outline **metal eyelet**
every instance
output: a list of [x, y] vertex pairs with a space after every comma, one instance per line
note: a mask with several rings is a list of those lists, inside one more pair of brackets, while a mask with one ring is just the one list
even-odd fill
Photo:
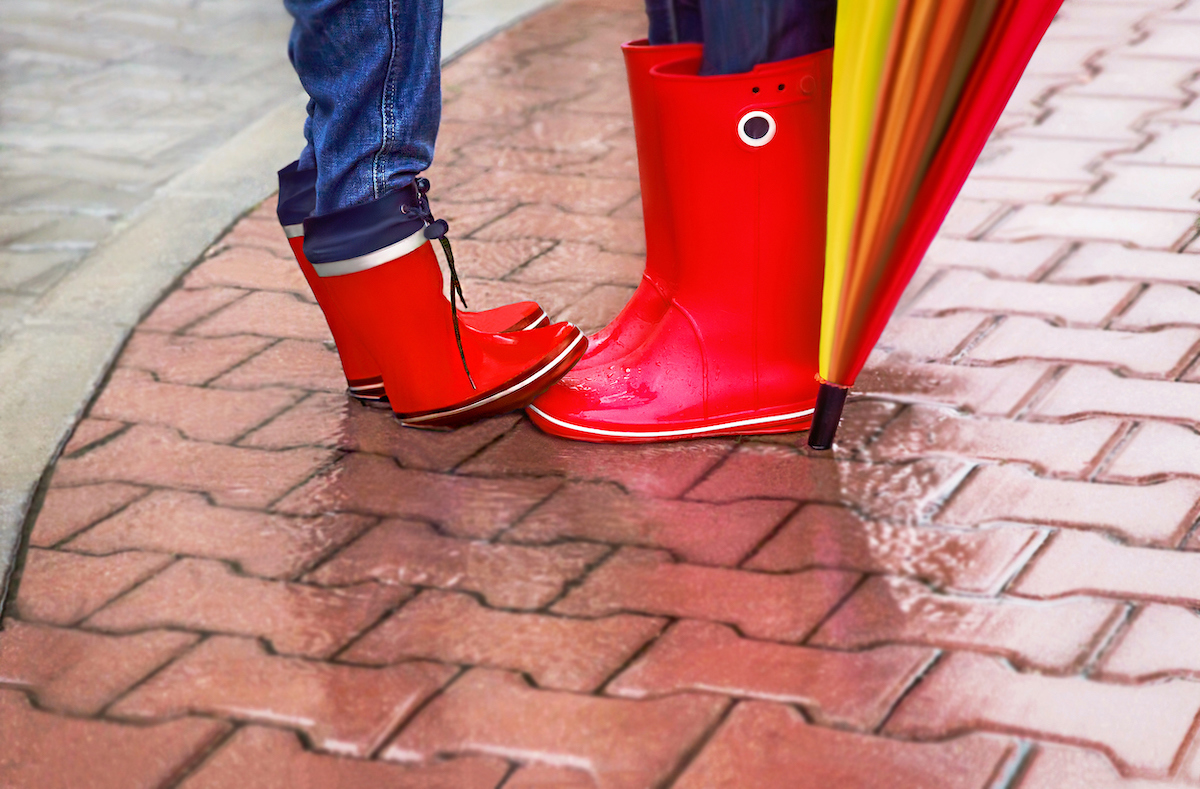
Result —
[[772, 140], [776, 132], [776, 120], [769, 114], [760, 110], [747, 112], [739, 119], [737, 125], [737, 133], [742, 142], [752, 147], [762, 147]]

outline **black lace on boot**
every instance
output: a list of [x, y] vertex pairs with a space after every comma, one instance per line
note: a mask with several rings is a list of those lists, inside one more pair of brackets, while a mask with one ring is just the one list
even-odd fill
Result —
[[427, 195], [430, 188], [430, 181], [422, 176], [414, 179], [414, 186], [417, 196], [415, 211], [427, 223], [423, 233], [428, 240], [438, 239], [445, 254], [450, 274], [450, 297], [454, 330], [458, 349], [465, 373], [473, 390], [477, 389], [470, 372], [465, 355], [461, 337], [456, 299], [462, 304], [463, 310], [468, 308], [455, 265], [455, 261], [450, 242], [446, 235], [449, 229], [448, 221], [441, 219], [434, 219]]

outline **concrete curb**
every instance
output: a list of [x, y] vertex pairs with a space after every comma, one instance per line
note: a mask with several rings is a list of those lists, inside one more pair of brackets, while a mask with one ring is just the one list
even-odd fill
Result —
[[[0, 409], [6, 417], [0, 425], [0, 607], [3, 611], [23, 536], [40, 509], [40, 487], [135, 326], [204, 252], [246, 212], [276, 191], [275, 170], [295, 157], [304, 144], [300, 132], [305, 115], [305, 97], [301, 94], [270, 109], [263, 117], [221, 145], [198, 164], [176, 176], [130, 216], [77, 267], [38, 302], [0, 348]], [[443, 64], [525, 17], [551, 4], [554, 0], [452, 0], [446, 4], [443, 37]]]

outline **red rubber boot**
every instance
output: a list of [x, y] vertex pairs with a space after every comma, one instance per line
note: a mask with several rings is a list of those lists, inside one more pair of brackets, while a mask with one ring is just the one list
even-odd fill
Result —
[[646, 265], [642, 279], [630, 301], [609, 325], [589, 339], [589, 350], [574, 370], [601, 365], [623, 356], [641, 344], [668, 308], [668, 296], [675, 288], [678, 267], [671, 223], [669, 218], [667, 185], [662, 163], [664, 142], [659, 127], [658, 106], [650, 76], [651, 69], [660, 64], [683, 58], [700, 57], [701, 44], [688, 43], [651, 46], [645, 38], [622, 45], [631, 99], [646, 239]]
[[700, 78], [698, 57], [659, 65], [651, 71], [659, 106], [663, 162], [678, 265], [678, 280], [664, 313], [642, 345], [617, 360], [571, 373], [527, 410], [535, 423], [548, 433], [595, 442], [659, 441], [710, 435], [786, 432], [807, 428], [815, 401], [824, 259], [832, 54], [829, 50], [786, 61], [760, 65], [747, 74]]
[[[282, 226], [300, 268], [324, 314], [335, 342], [347, 381], [349, 395], [364, 401], [380, 401], [386, 397], [379, 365], [354, 338], [345, 321], [333, 306], [320, 277], [315, 272], [303, 252], [304, 231], [302, 223]], [[548, 316], [536, 302], [520, 302], [491, 310], [479, 312], [460, 312], [459, 316], [464, 324], [486, 332], [510, 332], [542, 327], [551, 324]]]
[[456, 320], [452, 306], [442, 293], [441, 269], [422, 229], [411, 236], [374, 253], [347, 260], [323, 263], [317, 270], [322, 288], [360, 346], [379, 364], [386, 394], [393, 411], [407, 425], [422, 427], [452, 427], [523, 407], [557, 380], [580, 358], [587, 344], [579, 329], [567, 323], [507, 334], [484, 332]]

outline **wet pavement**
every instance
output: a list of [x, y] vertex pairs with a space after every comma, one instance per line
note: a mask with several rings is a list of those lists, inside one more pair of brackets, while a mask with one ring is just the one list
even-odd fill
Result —
[[[349, 402], [331, 340], [267, 203], [236, 225], [139, 326], [53, 471], [0, 637], [0, 785], [16, 787], [783, 787], [1087, 788], [1200, 785], [1200, 618], [1200, 434], [1200, 260], [1187, 248], [1196, 214], [1200, 3], [1068, 1], [861, 379], [832, 454], [808, 451], [803, 434], [641, 446], [580, 445], [543, 436], [516, 414], [444, 434], [400, 429], [386, 412]], [[481, 45], [446, 69], [446, 113], [433, 180], [435, 208], [450, 220], [473, 309], [534, 297], [553, 314], [596, 329], [618, 310], [639, 277], [643, 244], [632, 133], [618, 43], [642, 33], [643, 17], [632, 0], [567, 0]]]

